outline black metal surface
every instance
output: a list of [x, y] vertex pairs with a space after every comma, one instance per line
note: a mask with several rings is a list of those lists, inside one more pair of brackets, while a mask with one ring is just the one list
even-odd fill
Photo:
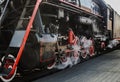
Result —
[[102, 16], [96, 16], [95, 14], [88, 12], [85, 11], [79, 8], [73, 7], [69, 5], [67, 5], [63, 3], [58, 4], [54, 4], [49, 2], [44, 2], [41, 4], [45, 4], [50, 5], [56, 7], [65, 9], [75, 13], [81, 14], [82, 13], [86, 15], [90, 15], [95, 17], [99, 17], [102, 18]]

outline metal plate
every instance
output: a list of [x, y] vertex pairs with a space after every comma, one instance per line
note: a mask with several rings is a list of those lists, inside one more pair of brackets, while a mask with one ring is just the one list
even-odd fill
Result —
[[19, 30], [21, 31], [15, 31], [15, 32], [10, 43], [9, 47], [20, 47], [21, 44], [25, 33], [25, 29], [24, 31]]

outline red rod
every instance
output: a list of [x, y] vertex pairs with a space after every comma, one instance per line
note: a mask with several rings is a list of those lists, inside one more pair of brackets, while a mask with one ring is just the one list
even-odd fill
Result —
[[33, 22], [35, 17], [40, 4], [42, 1], [43, 0], [37, 0], [34, 10], [32, 14], [32, 16], [27, 26], [27, 27], [24, 37], [22, 41], [22, 43], [20, 47], [19, 51], [17, 55], [16, 60], [14, 64], [11, 72], [9, 73], [12, 74], [13, 74], [18, 64], [20, 59], [25, 46], [26, 42], [28, 38], [28, 36], [30, 32]]
[[73, 29], [69, 29], [69, 34], [68, 38], [69, 36], [68, 40], [69, 44], [74, 44], [76, 42], [74, 41], [76, 36], [75, 35], [73, 31], [71, 30]]

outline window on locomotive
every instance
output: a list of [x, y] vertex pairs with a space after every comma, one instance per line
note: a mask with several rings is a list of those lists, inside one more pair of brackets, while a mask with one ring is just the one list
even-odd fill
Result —
[[79, 5], [79, 0], [64, 0], [66, 1], [76, 5]]
[[42, 20], [43, 25], [43, 29], [45, 33], [51, 33], [56, 34], [57, 30], [57, 22], [56, 24], [57, 20], [57, 9], [55, 7], [48, 5], [44, 5], [40, 7], [40, 12]]
[[92, 1], [93, 0], [80, 0], [81, 6], [91, 9]]
[[100, 7], [94, 2], [93, 1], [92, 8], [92, 12], [95, 14], [100, 15], [101, 14], [100, 10]]
[[111, 21], [113, 17], [113, 13], [111, 9], [109, 12], [109, 18]]

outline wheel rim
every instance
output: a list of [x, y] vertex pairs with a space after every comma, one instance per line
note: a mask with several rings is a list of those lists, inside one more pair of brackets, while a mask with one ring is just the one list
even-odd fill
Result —
[[83, 50], [81, 54], [81, 56], [84, 60], [87, 56], [87, 54], [85, 50]]
[[90, 56], [93, 56], [94, 54], [94, 47], [92, 45], [89, 50]]
[[76, 64], [80, 62], [81, 61], [80, 56], [80, 55], [79, 51], [74, 51], [74, 56], [72, 56], [76, 59], [75, 60], [74, 64]]
[[54, 68], [54, 67], [56, 63], [54, 59], [53, 62], [48, 65], [47, 68], [47, 69], [51, 69]]
[[[6, 69], [12, 69], [13, 66], [15, 61], [15, 59], [13, 55], [8, 55], [8, 57], [10, 57], [10, 59], [8, 59], [7, 58], [5, 59], [5, 57], [3, 56], [2, 61], [4, 60], [6, 63], [5, 63], [4, 68], [6, 68]], [[4, 82], [9, 82], [12, 81], [15, 76], [17, 71], [17, 68], [15, 70], [13, 74], [9, 74], [8, 76], [1, 76], [0, 78], [1, 78], [2, 81]], [[4, 59], [5, 59], [5, 60]]]

